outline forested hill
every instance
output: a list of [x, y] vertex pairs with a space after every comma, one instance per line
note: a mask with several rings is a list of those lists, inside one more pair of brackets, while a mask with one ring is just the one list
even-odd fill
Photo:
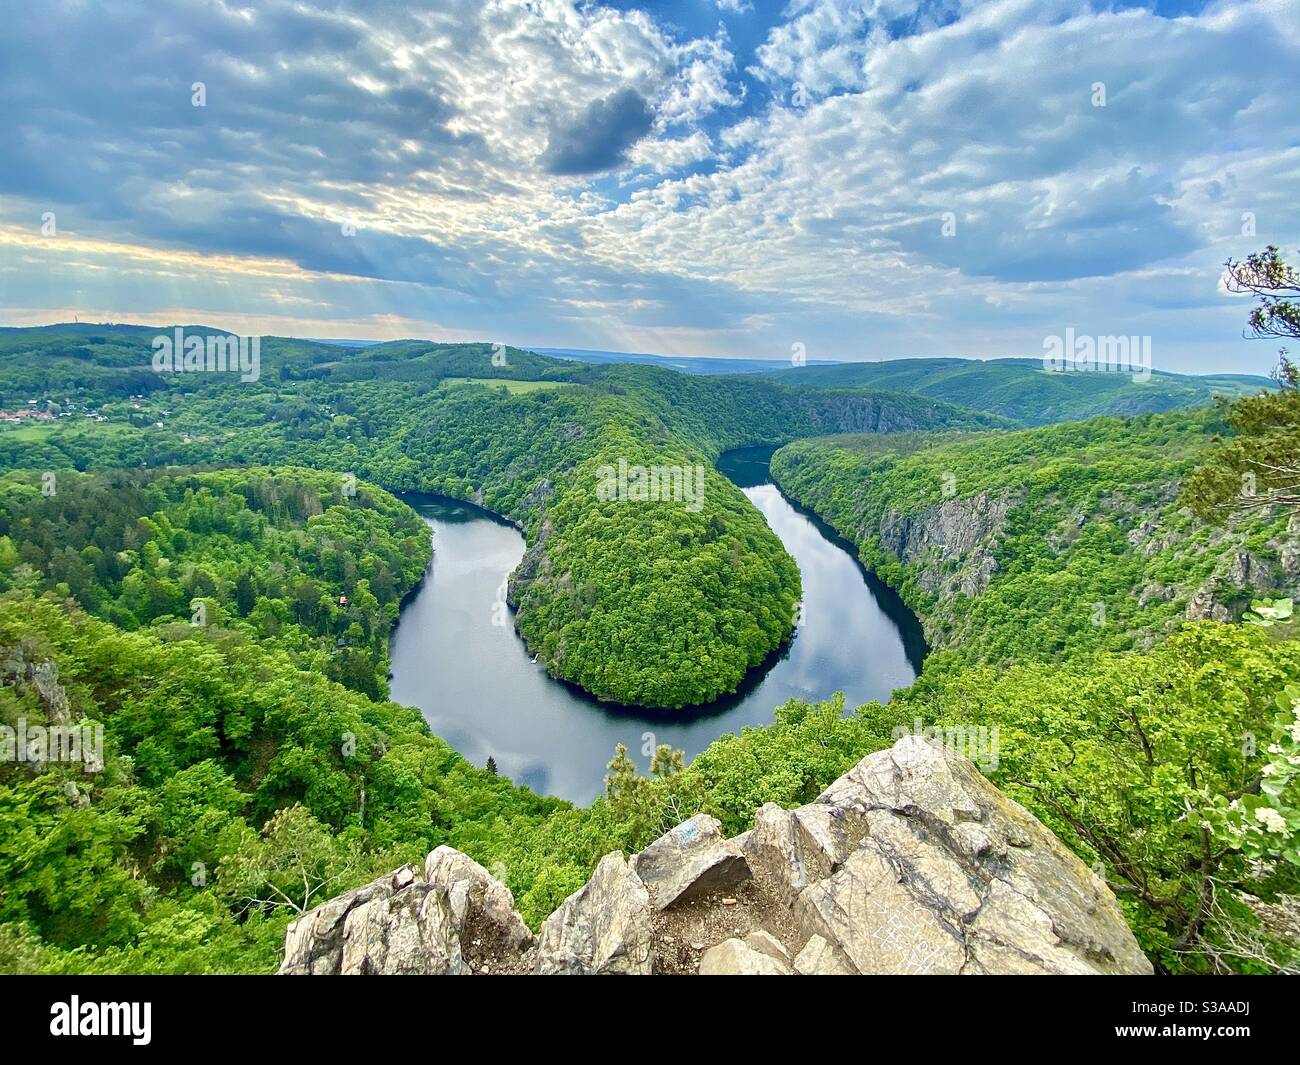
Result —
[[1152, 369], [1149, 380], [1135, 381], [1129, 372], [1052, 372], [1045, 369], [1041, 359], [964, 360], [930, 358], [791, 368], [771, 375], [786, 386], [803, 388], [864, 387], [905, 391], [1001, 416], [1027, 426], [1081, 419], [1103, 414], [1132, 415], [1209, 405], [1217, 395], [1231, 398], [1274, 388], [1268, 377], [1243, 375], [1188, 376]]
[[1273, 971], [1297, 963], [1296, 946], [1280, 911], [1241, 900], [1295, 896], [1300, 856], [1290, 824], [1297, 818], [1290, 782], [1300, 761], [1300, 649], [1295, 622], [1277, 622], [1300, 591], [1300, 518], [1279, 508], [1244, 509], [1217, 525], [1205, 524], [1187, 508], [1186, 484], [1228, 427], [1214, 411], [1102, 419], [1006, 433], [910, 434], [797, 441], [777, 452], [771, 468], [781, 486], [858, 545], [860, 555], [920, 613], [935, 647], [916, 685], [859, 713], [869, 722], [908, 716], [989, 754], [985, 774], [1046, 822], [1113, 885], [1148, 956], [1169, 971]]
[[30, 475], [10, 473], [0, 477], [0, 588], [56, 593], [128, 631], [173, 622], [212, 625], [275, 641], [296, 663], [378, 699], [387, 695], [388, 640], [403, 597], [422, 578], [431, 554], [427, 529], [410, 508], [373, 486], [337, 475], [296, 467], [180, 472], [117, 470], [92, 473], [53, 472], [36, 484]]
[[771, 470], [782, 487], [858, 545], [862, 560], [898, 589], [925, 621], [930, 644], [945, 649], [944, 659], [965, 664], [1065, 659], [1102, 650], [1122, 651], [1149, 646], [1189, 619], [1235, 620], [1247, 611], [1252, 597], [1300, 593], [1300, 551], [1287, 515], [1265, 510], [1239, 515], [1223, 528], [1204, 524], [1183, 506], [1179, 487], [1227, 425], [1211, 410], [1120, 419], [1104, 418], [1006, 433], [903, 434], [798, 440], [775, 453]]
[[[857, 363], [814, 363], [746, 376], [743, 359], [734, 373], [722, 373], [724, 360], [708, 360], [715, 387], [771, 407], [792, 404], [785, 390], [820, 393], [849, 389], [870, 391], [936, 401], [1026, 426], [1103, 414], [1130, 415], [1210, 404], [1216, 395], [1231, 397], [1273, 388], [1269, 378], [1247, 375], [1189, 376], [1153, 370], [1149, 381], [1136, 382], [1126, 373], [1055, 373], [1044, 371], [1041, 359], [978, 360], [931, 358]], [[411, 339], [354, 347], [320, 341], [265, 337], [261, 344], [263, 384], [292, 386], [292, 382], [405, 382], [419, 387], [451, 382], [486, 380], [576, 382], [617, 391], [628, 388], [653, 392], [689, 388], [678, 380], [693, 378], [677, 362], [585, 364], [491, 343], [448, 343]], [[0, 330], [0, 407], [38, 396], [57, 400], [75, 392], [98, 403], [158, 392], [202, 393], [228, 384], [202, 375], [168, 377], [151, 371], [152, 341], [156, 336], [222, 334], [209, 326], [66, 325]], [[798, 425], [787, 436], [806, 435]]]
[[[764, 381], [696, 378], [643, 366], [581, 367], [493, 344], [434, 345], [409, 340], [355, 350], [333, 345], [265, 338], [255, 380], [228, 372], [152, 373], [151, 388], [134, 393], [134, 365], [148, 365], [151, 333], [137, 329], [62, 334], [52, 329], [32, 334], [43, 347], [20, 358], [22, 335], [6, 334], [7, 361], [0, 360], [0, 392], [50, 415], [0, 432], [0, 465], [36, 471], [208, 464], [264, 465], [286, 463], [359, 476], [389, 489], [435, 492], [479, 503], [517, 522], [526, 531], [531, 555], [510, 589], [519, 632], [552, 672], [612, 702], [667, 707], [705, 703], [737, 688], [744, 675], [789, 637], [799, 594], [798, 570], [758, 513], [711, 461], [727, 447], [837, 431], [871, 432], [999, 425], [1003, 420], [921, 397], [857, 389], [797, 390]], [[598, 497], [602, 469], [621, 465], [690, 474], [694, 496], [646, 508]], [[33, 394], [34, 374], [45, 381]]]

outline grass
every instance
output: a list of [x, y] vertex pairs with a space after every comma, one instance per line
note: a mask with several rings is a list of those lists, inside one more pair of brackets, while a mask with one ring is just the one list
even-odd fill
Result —
[[12, 438], [24, 441], [35, 441], [44, 439], [51, 435], [55, 428], [54, 424], [34, 424], [30, 425], [12, 427], [6, 426], [0, 431]]
[[537, 391], [569, 387], [570, 382], [540, 381], [525, 381], [512, 379], [448, 377], [441, 380], [439, 385], [440, 389], [469, 385], [481, 385], [491, 387], [505, 387], [510, 394], [525, 394]]

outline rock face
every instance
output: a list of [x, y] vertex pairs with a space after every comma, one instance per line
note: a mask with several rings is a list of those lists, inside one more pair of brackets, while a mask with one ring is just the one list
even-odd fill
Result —
[[534, 971], [540, 975], [643, 975], [652, 972], [651, 912], [649, 892], [620, 853], [612, 853], [602, 858], [589, 882], [571, 896], [544, 922], [540, 932]]
[[[887, 508], [877, 519], [863, 520], [845, 528], [847, 536], [860, 546], [875, 541], [881, 552], [905, 565], [913, 573], [918, 587], [943, 602], [959, 597], [973, 598], [984, 593], [999, 571], [998, 552], [1010, 512], [1021, 503], [1024, 492], [1005, 490], [998, 492], [983, 492], [967, 498], [951, 498], [911, 515]], [[924, 633], [931, 646], [946, 646], [958, 639], [936, 621], [942, 610], [921, 616]]]
[[840, 433], [885, 433], [935, 427], [942, 422], [934, 416], [939, 412], [920, 408], [912, 408], [884, 396], [832, 392], [828, 394], [799, 394], [795, 400], [813, 435]]
[[715, 819], [697, 814], [627, 860], [617, 853], [604, 856], [591, 879], [545, 920], [535, 941], [514, 909], [509, 891], [469, 858], [444, 846], [429, 856], [422, 879], [411, 866], [326, 903], [289, 926], [282, 973], [453, 973], [781, 975], [922, 974], [1149, 974], [1151, 970], [1105, 884], [1023, 808], [1006, 798], [960, 755], [920, 738], [907, 736], [890, 749], [869, 755], [807, 806], [788, 811], [770, 803], [758, 812], [753, 830], [727, 841]]
[[[512, 894], [474, 861], [452, 848], [440, 847], [427, 856], [424, 879], [409, 864], [383, 878], [331, 900], [293, 922], [287, 930], [285, 955], [279, 971], [281, 975], [392, 974], [462, 975], [485, 970], [510, 971], [517, 968], [522, 954], [532, 946], [533, 936], [514, 909]], [[476, 968], [470, 959], [485, 958]]]
[[[997, 567], [994, 554], [1009, 511], [1019, 499], [1008, 492], [994, 494], [984, 492], [966, 499], [951, 498], [912, 517], [887, 510], [875, 532], [882, 548], [903, 563], [917, 567], [918, 583], [927, 592], [976, 596], [984, 591]], [[859, 540], [865, 539], [867, 530], [859, 530]], [[955, 570], [952, 562], [962, 563]]]
[[698, 814], [662, 837], [633, 858], [632, 869], [650, 891], [655, 909], [664, 910], [678, 902], [685, 902], [711, 892], [730, 888], [749, 878], [750, 874], [742, 849], [722, 838], [720, 822], [708, 815]]
[[1289, 540], [1271, 545], [1278, 551], [1280, 573], [1275, 574], [1270, 564], [1248, 551], [1240, 549], [1225, 552], [1214, 574], [1192, 594], [1185, 610], [1187, 620], [1214, 620], [1227, 623], [1241, 614], [1255, 595], [1287, 591], [1294, 596], [1295, 588], [1293, 579], [1297, 553], [1295, 543]]

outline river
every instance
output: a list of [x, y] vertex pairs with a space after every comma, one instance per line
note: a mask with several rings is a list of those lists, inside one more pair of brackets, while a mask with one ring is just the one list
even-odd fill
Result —
[[586, 803], [602, 792], [605, 768], [618, 742], [648, 771], [647, 745], [666, 743], [685, 751], [688, 761], [719, 736], [772, 721], [774, 709], [789, 699], [820, 700], [842, 690], [850, 709], [912, 683], [925, 652], [919, 624], [894, 593], [861, 568], [849, 546], [816, 518], [799, 510], [772, 484], [768, 472], [769, 447], [727, 452], [717, 465], [755, 504], [798, 565], [803, 580], [803, 616], [790, 643], [749, 674], [739, 693], [687, 712], [636, 710], [606, 705], [555, 679], [529, 657], [501, 603], [505, 578], [518, 565], [526, 545], [514, 526], [471, 504], [439, 497], [406, 496], [432, 529], [434, 557], [423, 583], [404, 608], [391, 642], [391, 699], [420, 708], [433, 731], [480, 767], [492, 756], [500, 772], [537, 792]]

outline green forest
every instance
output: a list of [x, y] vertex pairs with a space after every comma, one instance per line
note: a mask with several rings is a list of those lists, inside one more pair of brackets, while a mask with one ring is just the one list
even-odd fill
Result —
[[[1267, 506], [1238, 507], [1240, 477], [1257, 455], [1296, 454], [1300, 416], [1294, 378], [1258, 398], [1226, 397], [1214, 408], [1193, 388], [1155, 412], [1129, 414], [1084, 381], [1075, 397], [1095, 418], [1046, 424], [991, 394], [984, 404], [817, 377], [696, 377], [645, 366], [583, 366], [498, 346], [400, 342], [357, 349], [267, 338], [259, 382], [138, 375], [149, 331], [66, 326], [0, 334], [0, 392], [9, 406], [33, 401], [53, 417], [0, 432], [0, 721], [87, 722], [104, 727], [104, 769], [0, 763], [0, 969], [9, 972], [273, 972], [293, 916], [447, 842], [502, 876], [534, 927], [584, 882], [603, 853], [638, 849], [697, 809], [742, 832], [764, 802], [803, 803], [904, 726], [998, 726], [1002, 753], [989, 778], [1044, 822], [1110, 883], [1143, 949], [1163, 972], [1268, 972], [1295, 966], [1297, 948], [1263, 919], [1269, 902], [1299, 892], [1300, 647], [1285, 596], [1295, 584], [1294, 514], [1261, 475]], [[389, 702], [387, 643], [402, 604], [430, 562], [428, 529], [395, 492], [428, 491], [479, 504], [517, 524], [529, 548], [509, 590], [518, 634], [552, 673], [607, 701], [683, 711], [727, 693], [791, 635], [801, 591], [798, 569], [752, 503], [712, 465], [726, 449], [780, 444], [771, 468], [783, 491], [837, 529], [920, 617], [932, 650], [917, 681], [887, 702], [847, 708], [840, 697], [774, 706], [771, 724], [722, 737], [688, 763], [665, 747], [643, 777], [625, 750], [611, 751], [605, 795], [586, 808], [536, 794], [463, 759], [411, 708]], [[602, 468], [618, 464], [705, 469], [700, 497], [637, 507], [597, 493]], [[1081, 376], [1040, 374], [1053, 397]]]

